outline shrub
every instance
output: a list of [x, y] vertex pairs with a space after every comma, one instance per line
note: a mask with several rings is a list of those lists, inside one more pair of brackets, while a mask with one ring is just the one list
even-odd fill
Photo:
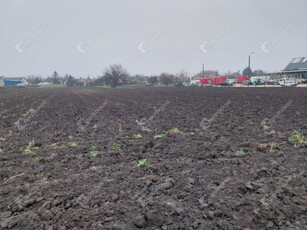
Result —
[[288, 140], [290, 144], [294, 145], [294, 147], [296, 147], [300, 144], [306, 143], [306, 142], [303, 132], [297, 130], [295, 131], [294, 131], [288, 139]]
[[119, 153], [122, 152], [122, 145], [119, 143], [113, 143], [112, 146], [112, 150], [113, 150]]
[[93, 157], [97, 157], [99, 153], [98, 147], [94, 144], [93, 144], [90, 149], [90, 155]]
[[246, 154], [245, 150], [242, 148], [240, 149], [236, 152], [237, 157], [238, 156], [245, 156]]
[[136, 164], [134, 165], [137, 167], [144, 167], [148, 165], [148, 160], [146, 158], [138, 160]]

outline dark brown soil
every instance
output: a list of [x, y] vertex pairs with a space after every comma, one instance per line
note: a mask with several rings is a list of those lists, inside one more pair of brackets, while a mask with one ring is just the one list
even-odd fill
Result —
[[[296, 129], [307, 134], [307, 90], [291, 88], [276, 89], [198, 88], [86, 89], [0, 89], [0, 224], [1, 229], [164, 229], [306, 229], [306, 165], [307, 141], [302, 141], [295, 146], [288, 139]], [[136, 163], [143, 158], [149, 162], [142, 167], [137, 167]], [[14, 124], [19, 120], [22, 127]]]

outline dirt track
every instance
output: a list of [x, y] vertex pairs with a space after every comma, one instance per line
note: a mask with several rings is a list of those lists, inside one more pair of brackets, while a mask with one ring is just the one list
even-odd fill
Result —
[[[25, 229], [243, 229], [306, 229], [306, 218], [306, 164], [307, 142], [295, 146], [287, 141], [295, 129], [307, 134], [307, 93], [306, 89], [284, 88], [235, 88], [201, 88], [121, 89], [88, 89], [0, 89], [0, 228]], [[148, 165], [137, 167], [136, 162], [141, 159], [148, 159]]]

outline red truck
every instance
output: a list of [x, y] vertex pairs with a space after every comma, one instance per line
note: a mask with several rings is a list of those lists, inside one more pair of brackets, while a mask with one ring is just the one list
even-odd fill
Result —
[[222, 84], [222, 83], [227, 81], [227, 77], [225, 76], [216, 76], [218, 77], [214, 77], [213, 82], [214, 85], [218, 85]]
[[210, 78], [201, 78], [200, 80], [201, 84], [206, 85], [211, 84], [212, 83], [212, 79]]
[[249, 76], [238, 76], [236, 82], [237, 83], [242, 83], [247, 80], [249, 80]]
[[201, 78], [200, 81], [203, 85], [220, 85], [222, 83], [227, 81], [227, 77], [225, 76], [217, 76], [212, 79], [213, 78]]

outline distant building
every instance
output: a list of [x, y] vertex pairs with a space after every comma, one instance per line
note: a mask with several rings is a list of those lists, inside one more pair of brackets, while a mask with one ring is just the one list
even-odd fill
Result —
[[4, 82], [3, 79], [4, 81], [4, 77], [2, 76], [0, 76], [0, 86], [3, 86]]
[[203, 71], [199, 73], [192, 77], [192, 80], [198, 80], [202, 78], [213, 78], [219, 75], [217, 70], [205, 70], [203, 73]]
[[11, 78], [3, 77], [2, 80], [0, 78], [0, 85], [5, 86], [25, 86], [29, 85], [29, 83], [25, 77], [19, 77]]
[[272, 77], [272, 79], [289, 78], [297, 79], [295, 80], [298, 82], [306, 81], [307, 79], [307, 57], [300, 57], [298, 58], [293, 58], [290, 63], [286, 66], [284, 70], [270, 73], [270, 74]]
[[94, 83], [94, 80], [92, 79], [88, 76], [87, 78], [81, 78], [77, 81], [80, 83], [85, 86], [90, 85], [88, 84]]

